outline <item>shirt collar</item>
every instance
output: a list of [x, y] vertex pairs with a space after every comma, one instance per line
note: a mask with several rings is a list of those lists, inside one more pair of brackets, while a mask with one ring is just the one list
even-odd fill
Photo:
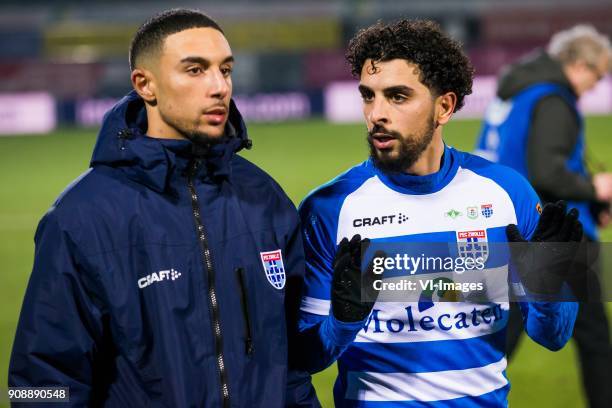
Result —
[[441, 166], [438, 172], [423, 176], [413, 175], [402, 173], [386, 173], [373, 166], [375, 172], [378, 177], [385, 185], [394, 190], [404, 194], [417, 194], [415, 195], [430, 194], [439, 191], [449, 184], [456, 174], [459, 166], [459, 162], [456, 150], [445, 145], [444, 152], [441, 161]]

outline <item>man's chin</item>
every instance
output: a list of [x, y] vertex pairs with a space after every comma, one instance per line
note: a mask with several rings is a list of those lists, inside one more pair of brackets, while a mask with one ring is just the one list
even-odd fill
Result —
[[403, 173], [417, 160], [407, 160], [407, 158], [403, 157], [397, 152], [390, 150], [378, 151], [380, 150], [374, 150], [370, 156], [375, 166], [384, 173]]
[[198, 130], [192, 131], [185, 134], [186, 138], [195, 143], [203, 145], [208, 145], [220, 143], [224, 140], [224, 132], [220, 132], [214, 129], [210, 131], [206, 131]]
[[199, 133], [206, 134], [209, 138], [213, 139], [218, 138], [216, 139], [221, 139], [225, 134], [225, 127], [226, 129], [225, 123], [224, 125], [212, 126], [204, 126], [198, 129]]
[[374, 165], [379, 169], [384, 172], [393, 172], [397, 167], [397, 161], [393, 159], [390, 155], [386, 153], [382, 153], [377, 151], [374, 155], [370, 155]]
[[398, 155], [398, 154], [395, 150], [391, 149], [384, 149], [380, 150], [375, 148], [374, 152], [378, 161], [391, 164], [397, 161]]

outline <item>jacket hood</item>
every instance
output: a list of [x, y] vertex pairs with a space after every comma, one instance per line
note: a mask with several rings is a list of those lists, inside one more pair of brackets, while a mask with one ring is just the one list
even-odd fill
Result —
[[542, 50], [538, 50], [533, 53], [526, 56], [517, 62], [504, 68], [501, 75], [498, 86], [497, 95], [504, 100], [511, 98], [526, 88], [537, 83], [545, 82], [558, 84], [568, 88], [573, 94], [574, 92], [568, 80], [563, 71], [560, 63], [552, 58]]
[[206, 164], [201, 166], [195, 177], [230, 177], [231, 173], [230, 163], [235, 153], [244, 148], [250, 149], [252, 143], [247, 134], [246, 126], [233, 100], [230, 104], [226, 134], [223, 141], [208, 148], [204, 148], [188, 140], [162, 139], [146, 136], [147, 118], [144, 102], [134, 90], [124, 97], [105, 115], [94, 149], [90, 165], [92, 167], [103, 165], [122, 169], [130, 178], [159, 192], [166, 191], [169, 187], [171, 176], [177, 171], [185, 171], [191, 158], [197, 158]]

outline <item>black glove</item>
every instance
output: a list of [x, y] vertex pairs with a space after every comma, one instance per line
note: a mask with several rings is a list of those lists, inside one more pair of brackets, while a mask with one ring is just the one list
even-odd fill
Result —
[[563, 200], [556, 203], [549, 203], [545, 205], [535, 231], [529, 243], [523, 238], [515, 224], [507, 225], [506, 234], [511, 247], [512, 263], [515, 265], [523, 285], [533, 294], [550, 295], [558, 294], [562, 285], [576, 269], [573, 267], [577, 252], [583, 233], [582, 225], [578, 220], [578, 210], [573, 208], [566, 214], [566, 204]]
[[[366, 239], [361, 240], [360, 235], [354, 235], [350, 241], [346, 238], [342, 239], [337, 249], [333, 264], [333, 276], [331, 297], [332, 313], [337, 320], [344, 322], [355, 322], [364, 320], [370, 313], [376, 300], [377, 292], [373, 290], [373, 283], [376, 278], [371, 263], [366, 270], [363, 278], [361, 272], [362, 248], [367, 248], [370, 241]], [[367, 293], [364, 297], [368, 300], [362, 303], [362, 287]], [[377, 252], [376, 256], [381, 255]]]

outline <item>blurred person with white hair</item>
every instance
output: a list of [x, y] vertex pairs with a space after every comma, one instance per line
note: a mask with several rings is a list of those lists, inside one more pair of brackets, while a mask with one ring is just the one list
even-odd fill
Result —
[[[477, 147], [477, 153], [486, 158], [514, 168], [526, 176], [544, 203], [565, 200], [580, 210], [580, 217], [590, 249], [597, 249], [598, 228], [610, 224], [610, 203], [612, 199], [612, 173], [590, 174], [586, 166], [585, 153], [584, 120], [577, 104], [579, 98], [594, 87], [610, 70], [612, 52], [609, 39], [589, 25], [578, 25], [553, 35], [546, 50], [540, 50], [503, 69], [498, 85], [497, 97], [488, 109]], [[597, 277], [597, 265], [595, 264], [589, 281], [577, 283], [574, 288], [581, 292], [580, 299], [589, 301], [581, 303], [574, 334], [579, 354], [587, 399], [591, 407], [612, 407], [610, 367], [611, 360], [609, 327]], [[508, 356], [515, 349], [522, 331], [520, 311], [514, 310], [508, 332]]]

